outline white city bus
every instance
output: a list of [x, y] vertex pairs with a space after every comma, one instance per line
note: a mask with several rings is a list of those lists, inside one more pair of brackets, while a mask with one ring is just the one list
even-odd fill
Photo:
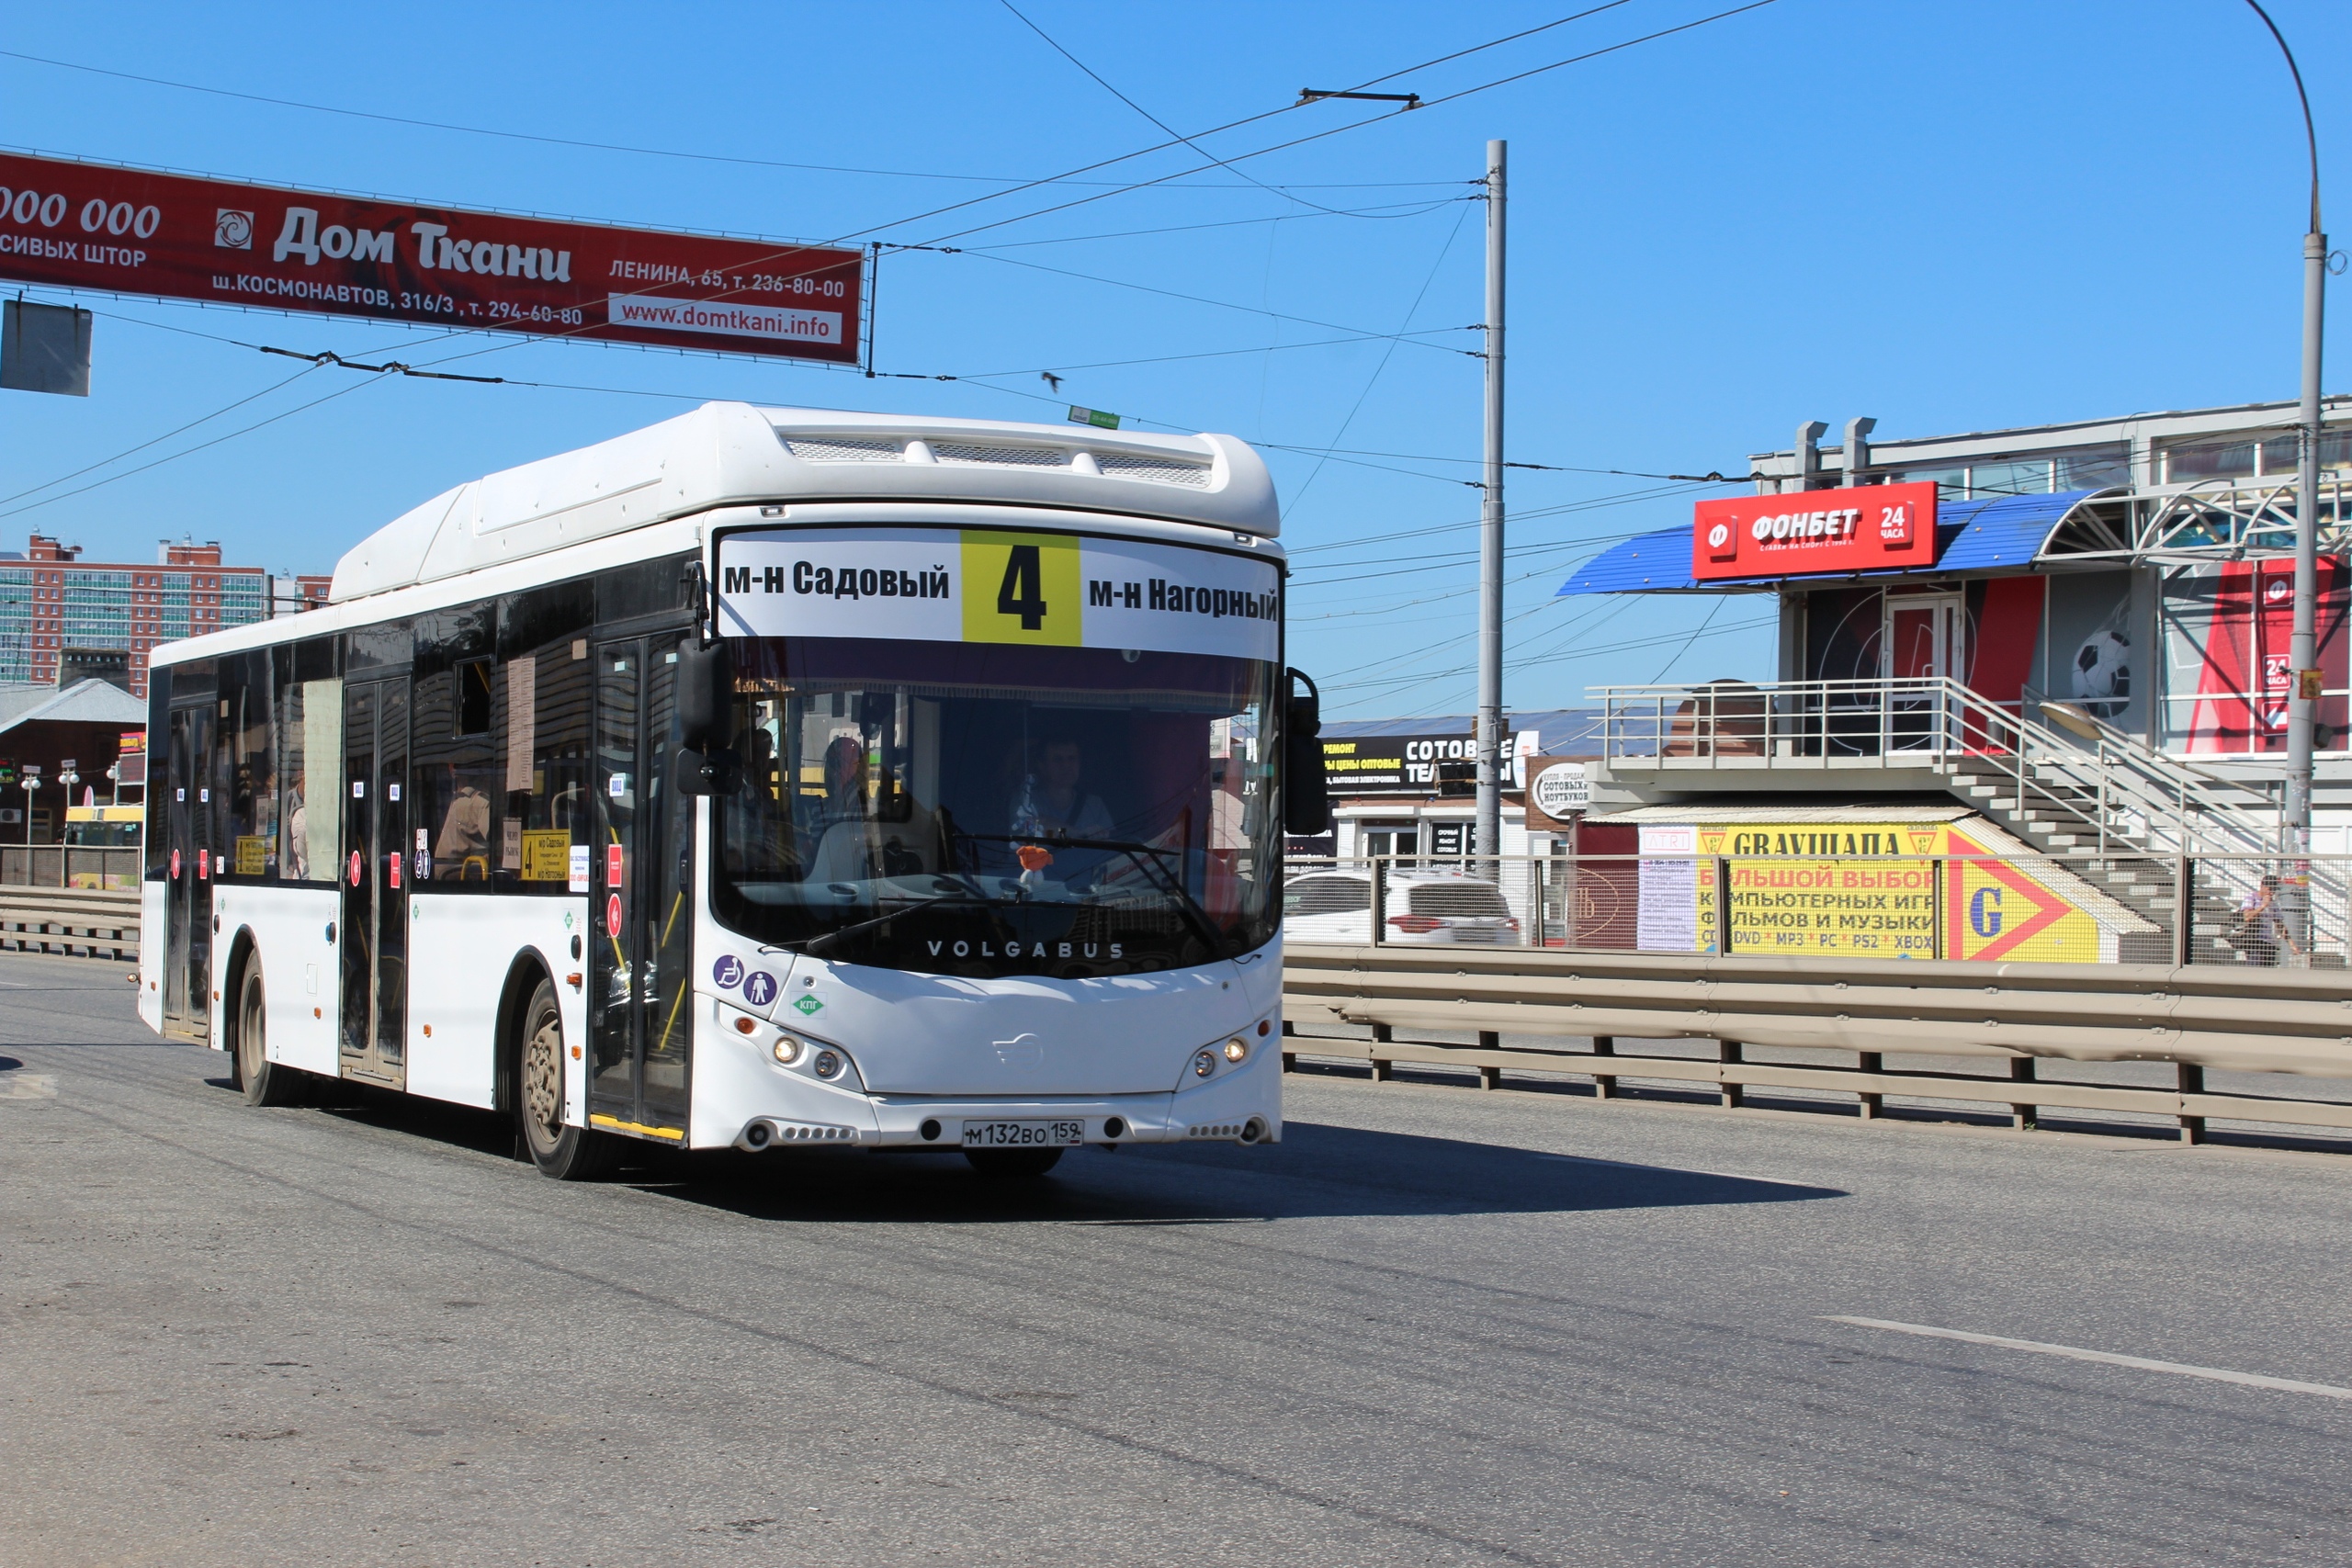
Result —
[[1070, 1145], [1280, 1138], [1280, 879], [1285, 772], [1291, 829], [1315, 831], [1325, 811], [1312, 685], [1283, 667], [1276, 504], [1261, 459], [1237, 439], [712, 405], [645, 430], [459, 486], [379, 529], [343, 557], [325, 608], [164, 647], [150, 671], [151, 745], [164, 753], [146, 836], [140, 976], [142, 1017], [229, 1054], [250, 1100], [286, 1104], [333, 1077], [514, 1114], [523, 1147], [551, 1176], [589, 1175], [637, 1140], [693, 1150], [829, 1145], [964, 1153], [984, 1173], [1037, 1174]]

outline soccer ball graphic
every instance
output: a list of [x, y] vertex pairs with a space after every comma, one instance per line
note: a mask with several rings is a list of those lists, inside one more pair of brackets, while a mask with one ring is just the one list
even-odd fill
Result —
[[2102, 629], [2086, 637], [2073, 659], [2073, 693], [2095, 716], [2111, 717], [2125, 706], [2130, 697], [2131, 671], [2130, 667], [2131, 649], [2128, 639], [2113, 630]]

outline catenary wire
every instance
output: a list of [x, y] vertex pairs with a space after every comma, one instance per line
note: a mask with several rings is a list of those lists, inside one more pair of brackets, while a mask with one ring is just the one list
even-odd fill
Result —
[[[141, 74], [10, 50], [0, 50], [0, 58], [181, 91], [310, 112], [447, 132], [591, 151], [761, 168], [882, 177], [997, 184], [1020, 188], [1059, 183], [1115, 184], [1119, 182], [1080, 182], [1058, 176], [1043, 179], [809, 164], [559, 137], [416, 118], [291, 99]], [[1416, 185], [1442, 186], [1453, 181], [1365, 182], [1360, 185], [1300, 187], [1305, 188], [1398, 188]]]
[[[1218, 166], [1261, 157], [1332, 137], [1373, 124], [1384, 123], [1406, 114], [1455, 101], [1498, 87], [1693, 29], [1776, 3], [1778, 0], [1748, 0], [1746, 4], [1688, 22], [1499, 78], [1384, 114], [1334, 127], [1250, 152], [1149, 180], [1138, 181], [1123, 189], [1114, 189], [1066, 201], [1046, 208], [937, 236], [924, 243], [934, 245], [1042, 216], [1161, 185]], [[926, 218], [1013, 193], [1004, 192], [952, 205], [905, 222], [920, 221]], [[1301, 106], [1295, 104], [1236, 122], [1236, 126], [1283, 113]], [[887, 225], [857, 231], [850, 238], [876, 233]], [[1420, 67], [1413, 67], [1377, 80], [1386, 80]], [[1175, 143], [1165, 143], [1146, 151], [1159, 151]], [[1218, 133], [1213, 131], [1199, 133], [1204, 136]], [[1607, 5], [1595, 10], [1612, 8]]]
[[1276, 190], [1253, 175], [1218, 159], [1205, 148], [1159, 118], [1080, 59], [1008, 0], [999, 0], [1003, 8], [1077, 69], [1163, 133], [1175, 138], [1184, 145], [1261, 189], [1325, 214], [1340, 216], [1338, 210], [1298, 196]]

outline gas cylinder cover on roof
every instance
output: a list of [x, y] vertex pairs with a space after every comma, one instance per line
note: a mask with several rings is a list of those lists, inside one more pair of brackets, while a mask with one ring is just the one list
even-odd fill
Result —
[[1142, 516], [1265, 537], [1276, 536], [1280, 518], [1270, 475], [1255, 450], [1229, 434], [1175, 435], [994, 421], [943, 419], [713, 402], [673, 419], [594, 445], [486, 476], [438, 495], [364, 538], [338, 562], [331, 599], [340, 602], [481, 569], [658, 522], [730, 505], [805, 502], [952, 502], [1030, 505]]

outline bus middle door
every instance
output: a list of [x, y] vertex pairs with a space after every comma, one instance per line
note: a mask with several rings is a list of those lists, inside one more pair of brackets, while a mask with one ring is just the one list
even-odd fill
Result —
[[211, 749], [215, 727], [211, 695], [208, 693], [201, 704], [175, 707], [169, 715], [164, 804], [168, 840], [164, 1017], [168, 1030], [203, 1036], [209, 1032], [212, 854]]
[[409, 883], [407, 775], [408, 689], [405, 676], [392, 679], [347, 682], [345, 688], [345, 785], [341, 934], [341, 1060], [344, 1075], [400, 1089], [405, 1084], [406, 919]]
[[683, 1145], [686, 1138], [690, 1064], [691, 799], [679, 803], [665, 787], [673, 718], [676, 668], [673, 636], [620, 639], [599, 644], [595, 673], [590, 900], [591, 1124]]

